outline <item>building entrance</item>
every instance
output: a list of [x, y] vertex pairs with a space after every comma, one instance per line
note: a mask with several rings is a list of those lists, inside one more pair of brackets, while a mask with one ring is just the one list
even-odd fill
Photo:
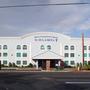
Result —
[[36, 60], [38, 63], [38, 68], [42, 68], [44, 70], [50, 70], [56, 68], [56, 65], [60, 66], [60, 60], [62, 59], [40, 59]]

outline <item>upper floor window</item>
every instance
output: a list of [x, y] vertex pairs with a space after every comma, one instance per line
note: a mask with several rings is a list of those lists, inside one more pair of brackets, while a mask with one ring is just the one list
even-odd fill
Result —
[[3, 49], [7, 49], [7, 45], [3, 45]]
[[72, 54], [71, 52], [70, 57], [74, 57], [75, 56], [73, 52]]
[[21, 53], [16, 53], [17, 58], [18, 57], [21, 57]]
[[3, 53], [3, 56], [6, 57], [9, 55], [7, 53]]
[[43, 50], [45, 49], [44, 45], [41, 45], [40, 49]]
[[84, 46], [84, 50], [87, 50], [87, 46]]
[[65, 53], [64, 56], [65, 57], [69, 57], [69, 53]]
[[71, 46], [70, 49], [73, 50], [74, 50], [74, 46]]
[[0, 50], [2, 48], [0, 44]]
[[1, 54], [0, 52], [0, 56], [1, 58]]
[[21, 46], [19, 45], [17, 45], [17, 49], [21, 49]]
[[90, 46], [88, 46], [88, 50], [90, 50]]
[[90, 54], [89, 52], [89, 56], [90, 58]]
[[84, 57], [87, 57], [87, 53], [84, 53]]
[[51, 45], [47, 45], [47, 49], [50, 50], [51, 50]]
[[70, 48], [66, 45], [64, 49], [67, 50]]
[[27, 57], [27, 53], [23, 53], [23, 57]]
[[27, 45], [23, 45], [23, 50], [27, 50]]

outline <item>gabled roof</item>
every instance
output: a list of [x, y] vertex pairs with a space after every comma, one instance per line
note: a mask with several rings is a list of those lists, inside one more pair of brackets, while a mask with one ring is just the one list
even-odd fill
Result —
[[35, 35], [49, 35], [50, 36], [51, 35], [61, 37], [59, 36], [66, 38], [71, 38], [69, 36], [58, 33], [54, 32], [32, 32], [34, 33], [25, 34], [27, 35], [22, 35], [21, 38], [24, 38], [29, 37]]
[[52, 51], [46, 51], [42, 53], [40, 53], [32, 57], [32, 59], [62, 59], [64, 57]]

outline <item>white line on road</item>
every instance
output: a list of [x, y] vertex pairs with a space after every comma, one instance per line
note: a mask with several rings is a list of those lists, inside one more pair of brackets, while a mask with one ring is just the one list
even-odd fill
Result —
[[90, 82], [65, 82], [65, 84], [90, 84]]

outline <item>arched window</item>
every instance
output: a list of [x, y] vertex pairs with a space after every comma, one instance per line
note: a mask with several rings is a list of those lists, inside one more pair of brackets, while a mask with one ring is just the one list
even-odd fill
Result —
[[3, 45], [3, 49], [7, 49], [7, 45]]
[[70, 49], [69, 48], [66, 44], [65, 49], [66, 50]]
[[51, 50], [51, 45], [47, 45], [47, 49], [50, 50]]
[[44, 46], [45, 45], [41, 45], [40, 49], [43, 50], [45, 49]]
[[19, 45], [17, 45], [17, 49], [21, 49], [21, 46]]
[[71, 46], [70, 49], [73, 50], [74, 50], [74, 46]]
[[23, 50], [27, 50], [27, 45], [23, 45]]

